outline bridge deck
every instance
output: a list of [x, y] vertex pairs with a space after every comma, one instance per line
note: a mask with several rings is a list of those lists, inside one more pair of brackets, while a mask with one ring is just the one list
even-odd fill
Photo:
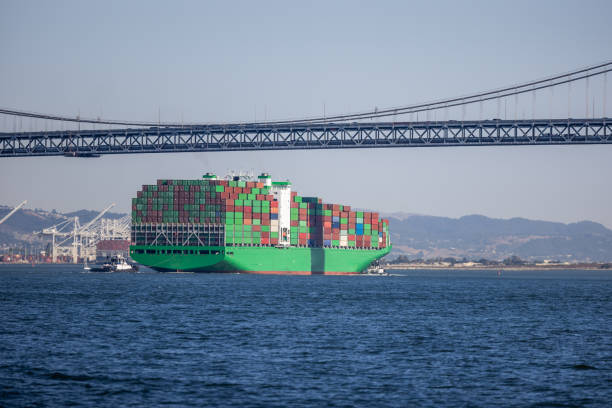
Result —
[[259, 124], [241, 125], [217, 125], [174, 127], [161, 127], [68, 131], [49, 131], [14, 133], [0, 133], [0, 157], [35, 156], [55, 156], [59, 155], [80, 157], [95, 156], [106, 154], [262, 150], [352, 148], [442, 146], [451, 146], [589, 144], [612, 144], [612, 121], [608, 118], [592, 119], [554, 119], [509, 121], [505, 120], [429, 122], [377, 122], [274, 125]]

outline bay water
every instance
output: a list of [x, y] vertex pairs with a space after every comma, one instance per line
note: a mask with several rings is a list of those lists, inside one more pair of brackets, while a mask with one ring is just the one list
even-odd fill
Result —
[[604, 407], [612, 403], [612, 271], [505, 271], [500, 278], [495, 271], [396, 271], [398, 276], [285, 276], [234, 274], [118, 273], [85, 273], [80, 266], [57, 265], [0, 265], [0, 407], [76, 406], [293, 407], [517, 406]]

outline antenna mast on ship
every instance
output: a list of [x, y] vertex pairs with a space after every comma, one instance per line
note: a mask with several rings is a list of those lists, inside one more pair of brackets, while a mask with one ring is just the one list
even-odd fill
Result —
[[254, 181], [255, 178], [253, 170], [245, 171], [242, 170], [238, 171], [231, 169], [227, 171], [227, 173], [225, 177], [226, 180], [231, 180], [250, 181]]

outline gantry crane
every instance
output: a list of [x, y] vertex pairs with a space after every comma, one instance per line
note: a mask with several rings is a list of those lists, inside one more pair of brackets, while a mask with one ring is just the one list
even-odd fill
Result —
[[[79, 256], [84, 257], [91, 257], [92, 247], [95, 248], [95, 244], [100, 240], [99, 235], [99, 228], [93, 228], [101, 223], [97, 223], [106, 212], [116, 205], [113, 203], [100, 212], [96, 217], [83, 226], [80, 226], [78, 217], [73, 217], [51, 227], [43, 229], [40, 233], [42, 235], [50, 235], [52, 238], [52, 261], [55, 262], [59, 254], [70, 254], [72, 258], [72, 263], [77, 263]], [[72, 224], [72, 231], [68, 230]], [[56, 238], [64, 238], [58, 241]]]
[[1, 224], [7, 220], [9, 218], [17, 211], [28, 202], [25, 200], [17, 206], [12, 210], [5, 216], [0, 220], [0, 224]]

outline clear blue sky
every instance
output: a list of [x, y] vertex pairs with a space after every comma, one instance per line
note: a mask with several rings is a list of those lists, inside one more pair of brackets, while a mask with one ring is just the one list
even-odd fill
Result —
[[[401, 105], [464, 94], [529, 80], [612, 59], [611, 1], [491, 1], [269, 2], [5, 1], [0, 5], [0, 106], [56, 114], [141, 120], [161, 120], [212, 122], [297, 117], [322, 114], [324, 105], [328, 114]], [[223, 174], [229, 169], [265, 170], [282, 179], [290, 179], [301, 193], [365, 208], [456, 217], [476, 213], [494, 217], [521, 217], [567, 222], [591, 219], [612, 228], [612, 146], [554, 147], [457, 148], [215, 153], [109, 156], [98, 159], [22, 158], [0, 160], [0, 204], [14, 205], [27, 198], [32, 206], [62, 210], [86, 208], [101, 209], [113, 201], [125, 212], [139, 185], [152, 183], [158, 178], [197, 178], [207, 170]], [[567, 116], [567, 90], [537, 97], [537, 116]], [[584, 117], [585, 93], [576, 84], [571, 101], [572, 117]], [[602, 116], [603, 82], [592, 81], [591, 90], [596, 116]], [[518, 116], [531, 115], [531, 97], [521, 98]], [[612, 75], [608, 82], [608, 117], [612, 115]], [[0, 118], [0, 129], [10, 129], [16, 125]], [[41, 124], [25, 121], [17, 125], [24, 129]], [[484, 115], [495, 116], [495, 106], [488, 106]]]

